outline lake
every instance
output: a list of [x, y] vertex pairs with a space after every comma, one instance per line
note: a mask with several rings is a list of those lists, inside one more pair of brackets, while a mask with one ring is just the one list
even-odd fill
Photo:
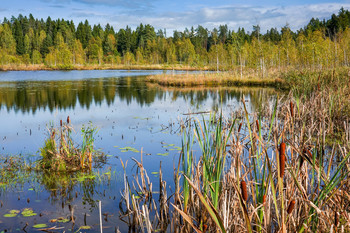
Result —
[[[162, 162], [163, 178], [167, 183], [167, 188], [172, 189], [174, 169], [177, 165], [181, 146], [180, 120], [189, 117], [201, 118], [200, 112], [205, 112], [204, 117], [214, 112], [222, 112], [224, 116], [229, 117], [231, 112], [242, 107], [241, 103], [244, 97], [250, 112], [254, 111], [276, 94], [273, 89], [224, 87], [218, 88], [166, 88], [145, 82], [145, 76], [170, 72], [174, 71], [125, 71], [105, 70], [103, 71], [26, 71], [0, 72], [0, 153], [3, 162], [15, 155], [19, 156], [21, 163], [34, 163], [39, 157], [39, 151], [48, 135], [48, 128], [51, 124], [58, 128], [61, 119], [65, 121], [69, 117], [75, 130], [73, 137], [77, 143], [81, 143], [81, 126], [91, 124], [99, 130], [95, 137], [95, 148], [105, 154], [105, 160], [95, 167], [92, 174], [71, 174], [58, 177], [43, 173], [17, 174], [12, 185], [0, 184], [0, 231], [5, 230], [9, 232], [21, 231], [28, 232], [35, 231], [35, 224], [45, 224], [49, 227], [56, 227], [58, 232], [69, 231], [75, 232], [82, 226], [89, 225], [92, 232], [100, 230], [97, 203], [101, 201], [102, 207], [104, 232], [115, 232], [118, 228], [122, 233], [128, 230], [127, 224], [120, 220], [119, 204], [122, 190], [124, 186], [123, 176], [124, 172], [121, 163], [127, 163], [126, 172], [130, 179], [136, 171], [135, 163], [132, 158], [141, 161], [141, 149], [143, 153], [143, 163], [154, 186], [155, 194], [159, 186], [158, 174], [160, 162]], [[22, 213], [29, 208], [30, 216]], [[6, 176], [6, 171], [2, 170], [1, 176]], [[74, 215], [75, 221], [71, 221], [70, 215]], [[173, 73], [186, 73], [178, 70]]]

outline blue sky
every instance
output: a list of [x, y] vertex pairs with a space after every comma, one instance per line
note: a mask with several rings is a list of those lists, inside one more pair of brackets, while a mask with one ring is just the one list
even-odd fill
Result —
[[35, 18], [41, 18], [46, 19], [49, 15], [53, 19], [62, 18], [72, 20], [77, 24], [81, 21], [88, 19], [91, 24], [95, 24], [99, 23], [104, 26], [106, 23], [110, 23], [115, 29], [123, 28], [127, 25], [134, 28], [141, 23], [150, 24], [157, 29], [166, 29], [168, 33], [177, 30], [183, 30], [187, 27], [201, 25], [210, 29], [221, 24], [227, 24], [230, 29], [236, 30], [240, 27], [244, 27], [246, 30], [251, 31], [253, 26], [259, 24], [263, 32], [272, 27], [279, 29], [287, 24], [294, 30], [296, 30], [308, 23], [312, 16], [322, 19], [327, 18], [333, 13], [337, 13], [342, 6], [346, 9], [350, 9], [350, 0], [342, 0], [338, 1], [328, 0], [304, 0], [288, 1], [282, 0], [278, 1], [238, 0], [233, 1], [225, 0], [108, 0], [0, 0], [0, 21], [5, 17], [10, 18], [19, 14], [26, 15], [32, 13]]

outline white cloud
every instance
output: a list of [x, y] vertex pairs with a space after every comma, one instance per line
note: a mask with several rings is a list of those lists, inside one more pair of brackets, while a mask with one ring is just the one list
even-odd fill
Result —
[[259, 24], [263, 33], [270, 28], [275, 27], [279, 29], [288, 23], [292, 30], [297, 30], [305, 26], [312, 17], [321, 19], [330, 17], [332, 13], [337, 13], [341, 7], [349, 10], [350, 4], [330, 3], [328, 4], [324, 3], [322, 4], [316, 4], [302, 5], [283, 7], [271, 7], [249, 6], [234, 6], [234, 5], [222, 7], [204, 7], [198, 10], [183, 12], [166, 12], [151, 16], [134, 14], [130, 14], [126, 13], [112, 16], [108, 19], [111, 23], [117, 24], [117, 28], [124, 27], [127, 25], [135, 27], [141, 23], [146, 24], [150, 24], [156, 28], [165, 28], [169, 31], [174, 30], [182, 30], [187, 27], [201, 25], [210, 29], [226, 23], [230, 28], [236, 30], [240, 27], [244, 27], [246, 30], [251, 31], [253, 25]]
[[122, 0], [70, 0], [73, 2], [78, 2], [87, 4], [98, 5], [106, 5], [111, 7], [111, 6], [128, 8], [129, 9], [145, 9], [143, 10], [152, 9], [153, 7], [153, 3], [158, 0], [126, 0], [128, 1]]

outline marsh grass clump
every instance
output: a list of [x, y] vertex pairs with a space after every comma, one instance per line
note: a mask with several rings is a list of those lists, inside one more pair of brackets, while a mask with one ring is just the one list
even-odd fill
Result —
[[72, 132], [73, 134], [73, 128], [70, 122], [69, 115], [66, 122], [64, 124], [61, 119], [59, 128], [54, 128], [52, 125], [48, 130], [48, 137], [45, 141], [44, 146], [40, 150], [41, 159], [39, 161], [37, 168], [40, 169], [46, 169], [54, 171], [68, 171], [87, 170], [91, 170], [92, 168], [93, 157], [96, 152], [94, 149], [94, 136], [98, 130], [96, 128], [92, 127], [91, 123], [87, 126], [83, 126], [81, 130], [82, 136], [82, 143], [80, 147], [73, 141]]

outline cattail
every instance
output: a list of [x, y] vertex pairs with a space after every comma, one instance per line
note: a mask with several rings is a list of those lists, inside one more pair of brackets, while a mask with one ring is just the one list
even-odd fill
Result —
[[279, 161], [280, 165], [280, 176], [282, 179], [284, 175], [285, 165], [285, 153], [286, 145], [283, 141], [280, 145]]
[[239, 125], [238, 132], [239, 133], [241, 129], [242, 125], [242, 121]]
[[303, 156], [300, 156], [300, 167], [299, 165], [300, 169], [302, 167], [305, 160]]
[[336, 212], [335, 211], [334, 224], [336, 228], [339, 223], [338, 213]]
[[260, 129], [258, 120], [256, 120], [256, 121], [257, 130], [259, 133]]
[[207, 224], [203, 224], [203, 232], [207, 232], [208, 226]]
[[60, 121], [60, 125], [62, 128], [63, 123], [62, 122], [62, 118]]
[[293, 210], [295, 205], [295, 200], [291, 200], [288, 206], [287, 211], [288, 215], [289, 213], [290, 215]]
[[243, 200], [246, 201], [248, 200], [247, 188], [246, 183], [243, 179], [241, 182], [241, 189]]
[[52, 138], [56, 137], [55, 136], [55, 131], [53, 131], [51, 135]]
[[[312, 158], [312, 154], [311, 153], [308, 149], [304, 148], [303, 151], [303, 155], [307, 158], [311, 159]], [[303, 156], [300, 156], [300, 166], [301, 168], [305, 160]]]
[[294, 105], [292, 101], [290, 103], [290, 108], [291, 116], [293, 119], [294, 115]]
[[70, 119], [68, 115], [67, 120], [67, 124], [71, 123], [70, 122]]
[[306, 150], [306, 156], [310, 158], [311, 159], [313, 157], [311, 152], [307, 149]]
[[262, 205], [263, 203], [263, 206], [266, 202], [266, 195], [263, 195]]

